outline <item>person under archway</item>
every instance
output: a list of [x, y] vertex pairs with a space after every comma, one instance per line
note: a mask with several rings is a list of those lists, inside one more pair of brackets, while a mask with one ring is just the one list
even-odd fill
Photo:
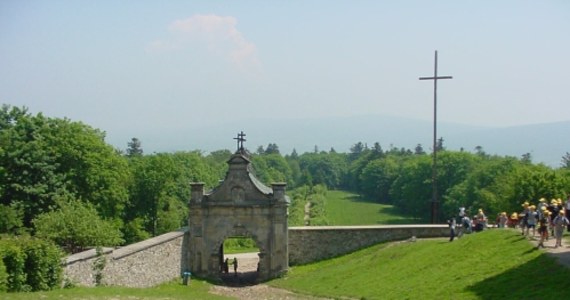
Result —
[[230, 259], [226, 258], [223, 265], [225, 275], [226, 274], [230, 273], [229, 272], [229, 260]]

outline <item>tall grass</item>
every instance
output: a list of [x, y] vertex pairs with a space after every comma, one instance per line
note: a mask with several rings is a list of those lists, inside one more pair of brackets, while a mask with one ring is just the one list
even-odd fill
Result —
[[450, 243], [445, 239], [423, 240], [393, 244], [381, 244], [341, 257], [312, 264], [292, 268], [286, 277], [270, 282], [271, 285], [307, 294], [336, 298], [344, 297], [374, 299], [570, 299], [570, 270], [558, 264], [543, 252], [535, 249], [518, 231], [497, 229], [469, 235]]

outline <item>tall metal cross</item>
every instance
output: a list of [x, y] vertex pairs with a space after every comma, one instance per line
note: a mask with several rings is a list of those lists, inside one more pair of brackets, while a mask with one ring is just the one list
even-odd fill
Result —
[[438, 76], [438, 54], [436, 49], [435, 54], [435, 58], [434, 77], [420, 77], [419, 80], [433, 80], [434, 84], [434, 109], [433, 113], [434, 117], [433, 130], [433, 154], [432, 177], [432, 192], [431, 215], [431, 220], [432, 224], [437, 223], [437, 219], [438, 209], [439, 203], [437, 195], [437, 172], [436, 168], [437, 158], [437, 97], [437, 81], [441, 79], [452, 79], [452, 76]]
[[243, 144], [244, 140], [245, 142], [246, 140], [244, 137], [247, 135], [242, 131], [236, 135], [238, 137], [233, 139], [237, 140], [237, 151], [243, 150], [244, 149]]

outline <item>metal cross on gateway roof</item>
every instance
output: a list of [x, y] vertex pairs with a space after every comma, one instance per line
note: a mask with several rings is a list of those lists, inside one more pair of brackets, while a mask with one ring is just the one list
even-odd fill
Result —
[[237, 140], [237, 151], [243, 150], [244, 149], [243, 144], [244, 140], [245, 142], [246, 140], [244, 137], [247, 135], [241, 131], [242, 132], [238, 133], [236, 138], [233, 139]]

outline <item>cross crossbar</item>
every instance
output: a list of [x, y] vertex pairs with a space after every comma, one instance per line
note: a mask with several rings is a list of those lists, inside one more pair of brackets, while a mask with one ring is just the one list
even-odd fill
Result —
[[237, 150], [239, 151], [244, 149], [243, 144], [246, 140], [245, 138], [246, 134], [242, 131], [236, 135], [238, 137], [233, 139], [237, 140]]
[[443, 79], [453, 79], [453, 77], [451, 76], [440, 76], [436, 77], [420, 77], [419, 80], [433, 80], [438, 79], [436, 80]]

